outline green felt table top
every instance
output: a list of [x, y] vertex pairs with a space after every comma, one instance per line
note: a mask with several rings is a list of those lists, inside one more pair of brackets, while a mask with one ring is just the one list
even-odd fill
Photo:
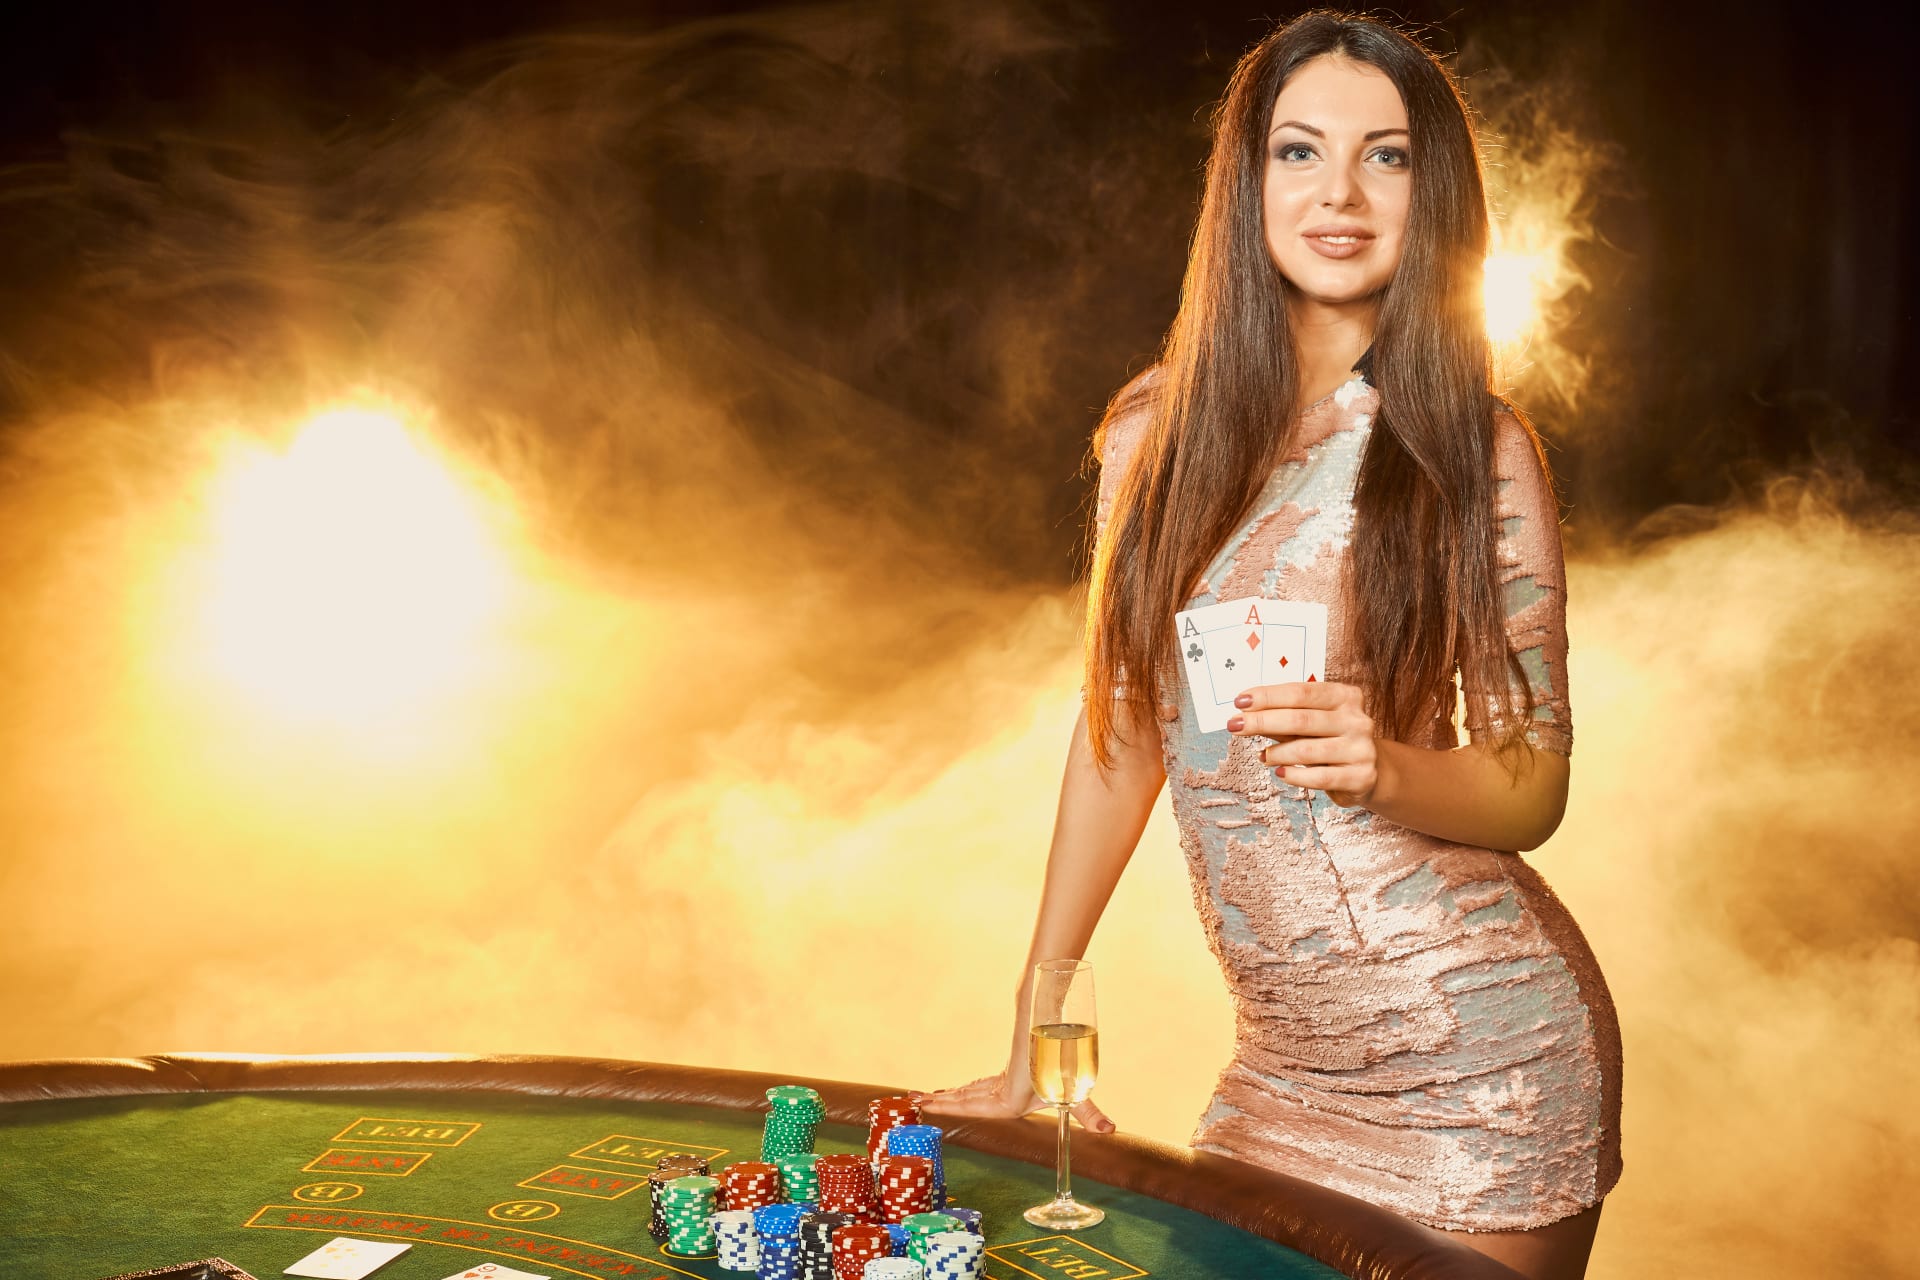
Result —
[[[411, 1241], [415, 1246], [374, 1273], [375, 1280], [437, 1280], [487, 1260], [554, 1277], [740, 1277], [711, 1261], [669, 1259], [648, 1235], [645, 1175], [662, 1153], [685, 1151], [711, 1157], [714, 1167], [758, 1157], [761, 1115], [724, 1108], [444, 1091], [162, 1095], [17, 1103], [0, 1107], [0, 1276], [84, 1280], [211, 1256], [223, 1257], [266, 1280], [334, 1236]], [[1076, 1180], [1078, 1198], [1106, 1209], [1107, 1221], [1075, 1236], [1048, 1236], [1022, 1220], [1021, 1209], [1052, 1197], [1052, 1171], [955, 1147], [944, 1156], [950, 1196], [984, 1213], [990, 1280], [1064, 1276], [1070, 1280], [1134, 1280], [1142, 1276], [1338, 1280], [1337, 1272], [1297, 1252], [1195, 1213], [1122, 1188]], [[818, 1151], [864, 1151], [865, 1131], [828, 1123], [819, 1129]]]

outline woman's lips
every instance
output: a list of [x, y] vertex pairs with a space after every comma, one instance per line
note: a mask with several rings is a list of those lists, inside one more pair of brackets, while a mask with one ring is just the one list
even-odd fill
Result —
[[1372, 234], [1355, 230], [1339, 231], [1324, 231], [1316, 229], [1302, 234], [1302, 238], [1320, 255], [1333, 259], [1342, 259], [1352, 257], [1365, 250], [1375, 238]]

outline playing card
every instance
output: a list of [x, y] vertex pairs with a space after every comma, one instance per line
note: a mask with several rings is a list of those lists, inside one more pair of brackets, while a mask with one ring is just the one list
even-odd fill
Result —
[[1233, 702], [1239, 694], [1259, 685], [1324, 679], [1327, 610], [1324, 604], [1250, 597], [1180, 612], [1175, 619], [1182, 665], [1191, 692], [1198, 728], [1203, 732], [1222, 731], [1235, 710]]
[[409, 1243], [372, 1242], [339, 1237], [302, 1258], [284, 1271], [286, 1275], [319, 1278], [323, 1280], [360, 1280], [411, 1247]]
[[548, 1276], [525, 1272], [494, 1263], [483, 1263], [447, 1277], [444, 1280], [551, 1280]]

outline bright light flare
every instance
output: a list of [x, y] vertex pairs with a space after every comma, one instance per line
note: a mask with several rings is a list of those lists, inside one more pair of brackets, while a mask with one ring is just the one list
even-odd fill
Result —
[[359, 727], [416, 713], [428, 703], [471, 682], [485, 658], [487, 632], [503, 603], [511, 574], [473, 495], [389, 413], [344, 408], [314, 417], [283, 453], [250, 448], [233, 453], [214, 480], [211, 497], [212, 543], [200, 620], [200, 656], [213, 672], [260, 706], [297, 721]]
[[1498, 346], [1513, 346], [1526, 338], [1538, 319], [1539, 302], [1553, 265], [1548, 255], [1536, 253], [1496, 252], [1485, 261], [1484, 288], [1485, 321], [1489, 339]]

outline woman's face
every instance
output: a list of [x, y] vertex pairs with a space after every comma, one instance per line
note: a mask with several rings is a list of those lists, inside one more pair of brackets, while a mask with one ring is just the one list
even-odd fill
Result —
[[1357, 304], [1369, 306], [1389, 281], [1400, 259], [1410, 200], [1408, 116], [1397, 89], [1382, 71], [1335, 54], [1314, 59], [1297, 70], [1276, 98], [1270, 121], [1264, 187], [1265, 237], [1272, 260], [1296, 292], [1295, 302], [1309, 301], [1341, 309]]

